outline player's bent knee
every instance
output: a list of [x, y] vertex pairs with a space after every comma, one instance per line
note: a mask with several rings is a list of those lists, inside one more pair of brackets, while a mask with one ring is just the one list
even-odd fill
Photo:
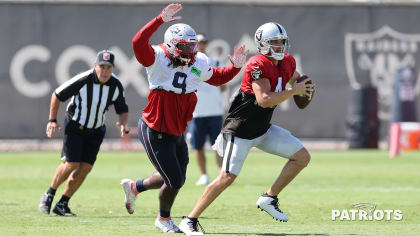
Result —
[[65, 168], [72, 171], [80, 167], [80, 162], [65, 162]]
[[176, 189], [181, 189], [182, 187], [185, 183], [185, 178], [181, 179], [177, 181], [174, 181], [171, 186], [171, 188]]
[[175, 190], [178, 190], [182, 188], [183, 184], [174, 184], [174, 186], [173, 184], [171, 188]]
[[236, 178], [236, 175], [232, 175], [234, 174], [224, 172], [220, 177], [220, 179], [219, 179], [221, 184], [225, 186], [228, 186], [232, 184]]
[[80, 166], [79, 170], [77, 170], [81, 172], [81, 173], [86, 175], [92, 170], [93, 166], [93, 165], [85, 163], [82, 163]]
[[308, 165], [311, 159], [310, 153], [305, 149], [303, 149], [305, 151], [302, 154], [301, 159], [300, 157], [301, 161], [301, 165], [305, 167]]
[[301, 165], [299, 166], [305, 167], [309, 164], [311, 157], [309, 152], [304, 148], [303, 148], [297, 152], [292, 158], [296, 161], [296, 164]]
[[92, 168], [80, 168], [79, 171], [82, 172], [80, 173], [85, 175], [89, 174]]

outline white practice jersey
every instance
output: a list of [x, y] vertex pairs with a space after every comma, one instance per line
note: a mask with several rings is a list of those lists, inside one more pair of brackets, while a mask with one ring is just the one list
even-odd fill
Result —
[[[197, 95], [198, 100], [193, 115], [194, 118], [202, 117], [217, 116], [222, 116], [224, 112], [222, 102], [222, 94], [220, 88], [206, 83], [201, 83], [198, 88]], [[211, 66], [218, 66], [218, 61], [211, 58], [207, 58]]]
[[175, 68], [172, 66], [168, 66], [171, 62], [169, 58], [166, 56], [165, 52], [161, 46], [155, 45], [153, 47], [155, 54], [155, 59], [154, 64], [146, 68], [150, 89], [161, 89], [180, 94], [195, 92], [203, 81], [210, 79], [213, 74], [213, 69], [209, 62], [208, 58], [205, 54], [198, 52], [195, 58], [194, 64], [190, 66], [180, 66]]

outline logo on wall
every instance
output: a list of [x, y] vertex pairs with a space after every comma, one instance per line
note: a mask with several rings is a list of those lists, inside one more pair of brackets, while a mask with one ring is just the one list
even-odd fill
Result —
[[[51, 60], [52, 50], [42, 45], [31, 44], [19, 49], [11, 59], [9, 72], [11, 81], [14, 86], [19, 93], [27, 97], [34, 98], [41, 98], [50, 95], [51, 91], [55, 86], [55, 83], [51, 83], [50, 78], [55, 78], [59, 86], [77, 74], [71, 69], [74, 62], [84, 62], [85, 66], [81, 68], [78, 72], [91, 68], [96, 57], [96, 50], [86, 45], [72, 45], [59, 54], [57, 60], [53, 63], [48, 62]], [[115, 65], [118, 69], [118, 76], [123, 86], [126, 87], [130, 85], [134, 87], [138, 94], [143, 97], [147, 97], [149, 90], [148, 82], [145, 76], [145, 70], [138, 62], [136, 58], [126, 54], [123, 50], [115, 46], [109, 49], [113, 51], [116, 58]], [[36, 78], [33, 73], [24, 73], [27, 66], [31, 61], [37, 61], [49, 64], [37, 68], [43, 71], [42, 75], [46, 74], [46, 78]], [[106, 52], [102, 55], [104, 60], [109, 61], [112, 55]], [[48, 65], [52, 63], [54, 67], [49, 69]], [[48, 74], [52, 68], [55, 74]]]
[[[417, 72], [416, 82], [420, 75], [418, 72], [420, 68], [416, 62], [420, 61], [420, 34], [406, 34], [398, 32], [388, 26], [384, 26], [375, 32], [358, 34], [359, 33], [347, 33], [345, 36], [345, 60], [347, 73], [352, 89], [358, 89], [369, 86], [376, 87], [378, 92], [378, 102], [379, 106], [378, 115], [381, 120], [388, 120], [390, 117], [390, 106], [392, 101], [393, 89], [396, 74], [398, 69], [414, 67]], [[416, 83], [416, 89], [418, 95], [420, 91], [420, 83]]]

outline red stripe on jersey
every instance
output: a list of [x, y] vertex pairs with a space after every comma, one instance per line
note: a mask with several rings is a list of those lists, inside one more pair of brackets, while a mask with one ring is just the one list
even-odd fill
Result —
[[282, 77], [282, 90], [284, 90], [287, 83], [293, 75], [296, 69], [296, 64], [295, 60], [292, 55], [285, 53], [285, 57], [280, 61], [279, 61], [277, 66], [268, 58], [261, 54], [254, 56], [249, 59], [246, 67], [241, 85], [241, 90], [246, 93], [250, 94], [254, 94], [254, 91], [252, 89], [252, 81], [263, 78], [269, 79], [271, 87], [270, 91], [274, 92], [279, 80], [279, 77]]
[[157, 45], [164, 51], [165, 54], [169, 59], [170, 57], [171, 59], [170, 54], [165, 45], [163, 44], [162, 44]]
[[197, 102], [197, 98], [195, 93], [179, 94], [162, 90], [151, 90], [148, 99], [148, 105], [143, 109], [142, 116], [146, 124], [151, 128], [156, 131], [178, 136], [182, 135], [186, 129], [188, 121], [192, 120], [193, 116], [193, 112]]

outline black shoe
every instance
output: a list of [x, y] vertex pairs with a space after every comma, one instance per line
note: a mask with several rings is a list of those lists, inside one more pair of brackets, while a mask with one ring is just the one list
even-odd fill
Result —
[[39, 206], [38, 207], [40, 212], [47, 213], [45, 214], [50, 214], [51, 207], [54, 196], [54, 195], [48, 193], [44, 193], [41, 197]]
[[58, 201], [53, 210], [53, 211], [56, 215], [61, 216], [73, 217], [77, 215], [73, 213], [72, 213], [67, 203], [59, 202]]

